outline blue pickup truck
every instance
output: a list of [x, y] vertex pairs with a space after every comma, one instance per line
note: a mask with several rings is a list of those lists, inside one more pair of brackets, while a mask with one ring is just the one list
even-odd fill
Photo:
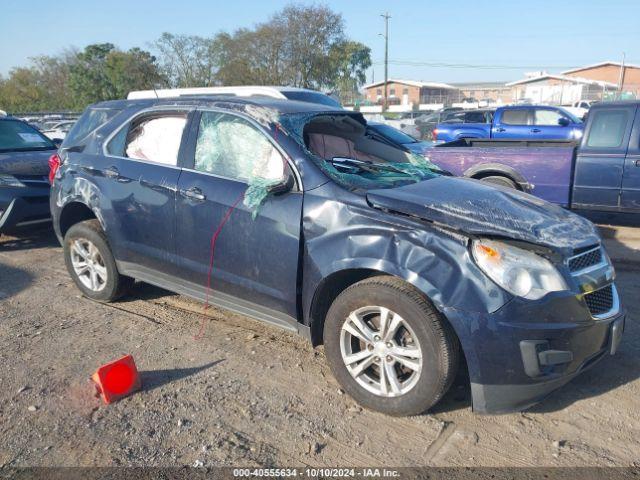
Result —
[[565, 109], [559, 107], [547, 106], [521, 105], [523, 106], [515, 106], [501, 107], [496, 110], [491, 123], [460, 123], [454, 120], [438, 124], [433, 132], [433, 139], [439, 143], [454, 141], [459, 139], [468, 138], [515, 139], [547, 139], [576, 140], [582, 138], [583, 124], [579, 119]]

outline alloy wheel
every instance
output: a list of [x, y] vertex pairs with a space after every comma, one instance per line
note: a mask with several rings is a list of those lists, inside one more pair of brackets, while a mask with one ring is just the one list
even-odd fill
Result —
[[83, 285], [88, 289], [94, 292], [99, 292], [105, 288], [108, 278], [108, 274], [104, 260], [97, 247], [89, 240], [83, 238], [73, 239], [70, 247], [71, 261], [75, 274]]
[[356, 382], [370, 392], [382, 397], [398, 397], [410, 391], [418, 381], [422, 367], [422, 352], [416, 336], [406, 321], [398, 314], [382, 306], [366, 306], [351, 312], [342, 327], [340, 335], [340, 345], [342, 358], [347, 369]]

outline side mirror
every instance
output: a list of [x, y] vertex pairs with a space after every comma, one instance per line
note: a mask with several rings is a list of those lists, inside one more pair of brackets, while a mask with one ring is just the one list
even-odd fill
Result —
[[570, 124], [570, 120], [564, 117], [562, 117], [558, 120], [558, 124], [561, 126], [565, 127], [569, 125]]
[[288, 192], [292, 190], [295, 184], [295, 180], [293, 175], [291, 172], [287, 172], [286, 176], [281, 182], [275, 183], [267, 187], [268, 193], [273, 194], [279, 194]]
[[53, 142], [55, 146], [59, 148], [62, 144], [63, 143], [63, 139], [57, 138], [52, 139], [52, 143]]

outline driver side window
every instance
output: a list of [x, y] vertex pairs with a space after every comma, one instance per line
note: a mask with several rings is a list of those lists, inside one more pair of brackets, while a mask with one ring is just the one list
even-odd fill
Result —
[[276, 183], [283, 180], [285, 176], [285, 160], [279, 151], [267, 137], [257, 128], [245, 119], [230, 114], [215, 112], [203, 112], [200, 123], [195, 154], [195, 170], [250, 183], [255, 180], [264, 180], [270, 183]]

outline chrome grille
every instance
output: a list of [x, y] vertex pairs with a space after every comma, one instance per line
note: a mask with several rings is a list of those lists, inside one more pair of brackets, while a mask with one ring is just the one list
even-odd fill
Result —
[[602, 249], [598, 247], [585, 252], [574, 256], [568, 259], [568, 264], [569, 270], [572, 272], [580, 271], [591, 266], [599, 264], [603, 260]]
[[583, 296], [592, 316], [596, 317], [611, 311], [614, 307], [614, 288], [612, 284]]

